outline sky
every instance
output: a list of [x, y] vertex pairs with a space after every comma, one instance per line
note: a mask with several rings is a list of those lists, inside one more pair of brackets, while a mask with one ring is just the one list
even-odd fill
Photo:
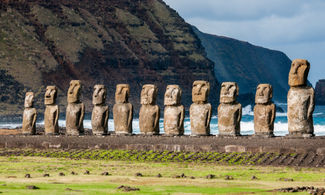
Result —
[[284, 52], [292, 60], [298, 58], [306, 59], [311, 63], [311, 68], [309, 78], [313, 85], [320, 79], [325, 79], [325, 0], [164, 0], [170, 7], [174, 9], [189, 23], [197, 27], [203, 32], [212, 34], [225, 36], [249, 42], [256, 45]]

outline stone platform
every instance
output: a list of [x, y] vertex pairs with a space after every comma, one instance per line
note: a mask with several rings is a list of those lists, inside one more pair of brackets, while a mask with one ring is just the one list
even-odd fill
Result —
[[271, 138], [261, 138], [249, 136], [222, 138], [214, 136], [197, 137], [185, 136], [170, 137], [160, 136], [143, 136], [139, 135], [125, 136], [110, 135], [110, 136], [50, 136], [39, 135], [33, 136], [9, 135], [2, 135], [0, 138], [0, 148], [24, 148], [47, 149], [103, 149], [107, 150], [109, 149], [130, 150], [147, 151], [151, 150], [156, 151], [171, 151], [176, 152], [180, 151], [191, 152], [250, 152], [257, 153], [261, 152], [282, 153], [312, 153], [320, 155], [325, 155], [325, 137], [323, 136], [302, 139], [296, 138], [277, 137]]

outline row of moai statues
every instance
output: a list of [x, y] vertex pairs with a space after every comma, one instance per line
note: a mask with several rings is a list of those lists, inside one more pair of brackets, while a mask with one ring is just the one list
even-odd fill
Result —
[[[314, 110], [314, 92], [313, 88], [307, 86], [307, 78], [310, 67], [309, 61], [298, 59], [293, 61], [289, 75], [289, 81], [290, 89], [288, 95], [288, 113], [289, 135], [307, 137], [313, 136], [313, 123], [312, 114]], [[240, 123], [242, 116], [242, 105], [236, 101], [239, 92], [239, 88], [236, 82], [225, 82], [221, 84], [220, 100], [220, 104], [218, 108], [218, 122], [219, 136], [240, 136]], [[192, 91], [192, 99], [193, 103], [190, 108], [191, 134], [197, 136], [210, 135], [210, 124], [212, 112], [212, 108], [208, 100], [210, 85], [208, 81], [194, 81]], [[274, 124], [276, 113], [276, 106], [272, 101], [273, 91], [272, 86], [268, 84], [259, 84], [256, 91], [254, 113], [254, 128], [256, 136], [263, 136], [270, 137], [274, 136]], [[177, 85], [168, 85], [164, 97], [164, 127], [165, 135], [184, 135], [184, 122], [185, 110], [181, 102], [182, 89]], [[160, 109], [156, 102], [158, 88], [154, 85], [148, 84], [143, 86], [141, 93], [141, 106], [139, 116], [139, 125], [141, 134], [150, 135], [159, 135], [159, 127]], [[71, 80], [67, 98], [68, 104], [66, 111], [66, 135], [81, 135], [84, 133], [83, 122], [85, 110], [84, 104], [80, 102], [81, 82], [77, 80]], [[116, 134], [132, 134], [133, 106], [128, 100], [130, 89], [129, 85], [125, 84], [120, 84], [116, 86], [115, 99], [115, 104], [113, 108], [114, 128]], [[92, 131], [94, 135], [104, 135], [108, 134], [108, 128], [109, 108], [105, 103], [106, 101], [107, 91], [104, 85], [95, 85], [92, 100], [94, 106], [91, 119]], [[59, 115], [59, 108], [56, 104], [57, 90], [56, 86], [47, 86], [45, 96], [45, 104], [46, 106], [44, 120], [45, 134], [50, 135], [59, 133], [58, 121]], [[25, 107], [22, 131], [25, 134], [35, 134], [36, 110], [33, 106], [33, 92], [26, 92]]]

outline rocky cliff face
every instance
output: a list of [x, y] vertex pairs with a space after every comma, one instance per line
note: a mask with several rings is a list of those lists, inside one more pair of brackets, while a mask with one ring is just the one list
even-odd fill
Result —
[[226, 37], [207, 34], [201, 32], [193, 26], [195, 32], [201, 40], [206, 50], [208, 58], [212, 60], [215, 64], [215, 74], [219, 82], [230, 81], [234, 81], [239, 84], [240, 94], [247, 94], [251, 93], [254, 96], [257, 85], [261, 83], [270, 83], [273, 87], [274, 99], [275, 101], [286, 102], [287, 92], [289, 88], [288, 83], [288, 74], [290, 69], [291, 61], [284, 53], [252, 45], [252, 44]]
[[83, 84], [83, 100], [86, 104], [86, 111], [91, 113], [91, 95], [95, 84], [105, 84], [108, 89], [108, 101], [111, 109], [114, 102], [115, 85], [119, 83], [128, 83], [131, 87], [130, 100], [138, 111], [140, 91], [143, 84], [152, 83], [156, 84], [159, 89], [158, 103], [162, 105], [164, 92], [167, 84], [179, 84], [183, 90], [183, 103], [188, 107], [191, 103], [191, 88], [194, 80], [201, 79], [210, 81], [212, 86], [210, 100], [215, 106], [218, 102], [216, 89], [217, 83], [214, 73], [213, 63], [207, 59], [202, 45], [190, 26], [173, 10], [160, 0], [144, 0], [140, 1], [118, 0], [52, 0], [48, 1], [42, 0], [8, 0], [0, 2], [0, 72], [1, 76], [0, 115], [18, 114], [22, 112], [24, 95], [26, 91], [31, 90], [36, 94], [36, 107], [41, 108], [38, 112], [43, 112], [43, 96], [46, 85], [56, 85], [59, 89], [59, 102], [62, 112], [65, 112], [66, 98], [66, 93], [71, 79], [80, 79]]
[[323, 80], [319, 80], [316, 84], [315, 91], [316, 104], [321, 105], [325, 105], [325, 79], [321, 79]]

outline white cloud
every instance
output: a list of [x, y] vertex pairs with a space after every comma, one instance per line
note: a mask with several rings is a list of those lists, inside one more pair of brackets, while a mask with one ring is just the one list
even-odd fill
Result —
[[325, 72], [324, 58], [325, 44], [325, 1], [321, 0], [221, 0], [165, 0], [165, 2], [177, 11], [189, 23], [196, 26], [202, 31], [207, 33], [226, 36], [250, 42], [254, 44], [279, 50], [285, 52], [290, 58], [307, 58], [312, 64], [310, 79], [314, 84], [317, 79], [325, 78], [325, 73], [323, 76], [318, 72]]

